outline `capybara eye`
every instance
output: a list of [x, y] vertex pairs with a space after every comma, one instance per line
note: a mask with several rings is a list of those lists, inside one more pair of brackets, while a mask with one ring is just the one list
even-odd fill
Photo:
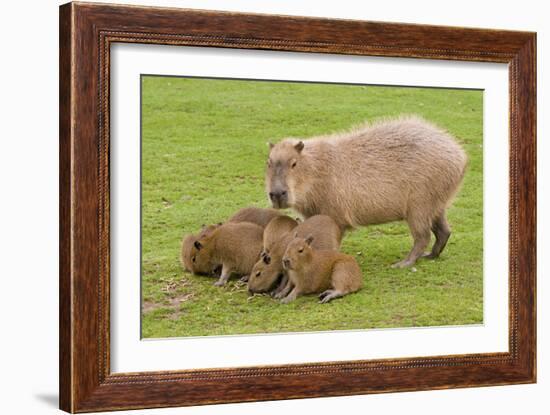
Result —
[[304, 249], [302, 248], [301, 248], [297, 251], [300, 253], [302, 253]]
[[291, 168], [294, 168], [296, 166], [297, 162], [295, 161], [291, 164]]
[[192, 259], [193, 262], [197, 261], [196, 260], [196, 256], [193, 256]]
[[261, 271], [257, 271], [256, 273], [256, 277], [259, 277], [261, 273]]

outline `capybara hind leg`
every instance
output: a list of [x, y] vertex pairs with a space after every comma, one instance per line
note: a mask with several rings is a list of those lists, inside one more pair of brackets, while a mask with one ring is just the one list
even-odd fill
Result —
[[393, 268], [402, 268], [414, 265], [418, 258], [422, 256], [430, 241], [430, 226], [424, 221], [409, 220], [408, 222], [414, 241], [413, 247], [406, 258], [392, 265]]
[[[331, 289], [327, 290], [320, 295], [320, 299], [323, 300], [326, 295], [331, 295], [331, 298], [327, 299], [325, 302], [329, 301], [334, 298], [348, 294], [359, 290], [363, 284], [363, 279], [360, 267], [354, 259], [349, 259], [344, 261], [340, 261], [334, 265], [333, 272], [331, 278]], [[339, 295], [334, 295], [339, 292]]]
[[436, 239], [434, 244], [430, 253], [427, 253], [424, 257], [431, 259], [437, 258], [445, 247], [450, 236], [451, 232], [450, 227], [447, 221], [445, 215], [444, 211], [439, 217], [435, 219], [432, 225], [431, 229], [434, 234]]
[[330, 289], [325, 291], [319, 295], [320, 303], [327, 303], [333, 299], [341, 297], [345, 295], [343, 292], [336, 290]]

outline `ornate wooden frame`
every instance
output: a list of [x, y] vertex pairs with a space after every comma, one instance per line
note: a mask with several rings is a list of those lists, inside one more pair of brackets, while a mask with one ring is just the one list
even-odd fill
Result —
[[[342, 20], [79, 3], [70, 3], [60, 7], [60, 408], [70, 412], [77, 412], [329, 396], [535, 382], [536, 376], [536, 192], [536, 33]], [[298, 364], [278, 366], [137, 373], [110, 373], [109, 332], [109, 71], [110, 45], [115, 42], [142, 43], [292, 51], [509, 63], [510, 88], [510, 235], [509, 352], [416, 358]]]

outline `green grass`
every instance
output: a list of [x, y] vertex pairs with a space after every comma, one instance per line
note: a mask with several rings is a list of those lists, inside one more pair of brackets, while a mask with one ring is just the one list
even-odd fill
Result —
[[[195, 79], [147, 76], [142, 78], [142, 337], [198, 336], [255, 333], [473, 324], [483, 322], [482, 132], [483, 92], [462, 90]], [[463, 186], [447, 215], [454, 232], [442, 256], [434, 261], [420, 260], [413, 269], [393, 270], [390, 264], [404, 257], [413, 243], [405, 223], [396, 223], [362, 228], [346, 235], [341, 250], [355, 256], [363, 270], [364, 288], [359, 292], [321, 306], [313, 296], [301, 297], [291, 304], [283, 305], [266, 296], [248, 297], [244, 286], [232, 279], [226, 288], [213, 287], [213, 278], [195, 276], [183, 271], [179, 263], [180, 242], [183, 234], [197, 231], [202, 224], [222, 221], [243, 206], [268, 207], [263, 179], [268, 140], [277, 141], [286, 136], [307, 137], [339, 130], [364, 121], [403, 113], [420, 115], [449, 130], [463, 145], [469, 155], [469, 165]]]

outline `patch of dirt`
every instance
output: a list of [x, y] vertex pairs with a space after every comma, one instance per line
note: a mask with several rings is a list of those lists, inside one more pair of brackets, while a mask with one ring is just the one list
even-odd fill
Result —
[[180, 305], [194, 298], [194, 293], [188, 293], [170, 298], [169, 302], [172, 309], [172, 313], [167, 317], [172, 320], [176, 320], [180, 318], [184, 311], [180, 309]]
[[159, 304], [151, 302], [144, 301], [142, 305], [142, 311], [145, 315], [146, 314], [158, 308], [159, 306]]
[[142, 310], [143, 314], [149, 313], [159, 308], [170, 308], [172, 311], [169, 318], [175, 319], [178, 318], [181, 312], [180, 307], [181, 304], [194, 298], [195, 294], [191, 292], [178, 293], [181, 289], [192, 284], [184, 277], [177, 279], [163, 278], [159, 281], [164, 284], [160, 290], [165, 294], [168, 304], [164, 303], [157, 303], [149, 301], [144, 301], [142, 305]]
[[169, 299], [169, 302], [172, 307], [177, 307], [181, 304], [192, 299], [194, 297], [194, 293], [189, 293], [174, 297], [173, 297]]

